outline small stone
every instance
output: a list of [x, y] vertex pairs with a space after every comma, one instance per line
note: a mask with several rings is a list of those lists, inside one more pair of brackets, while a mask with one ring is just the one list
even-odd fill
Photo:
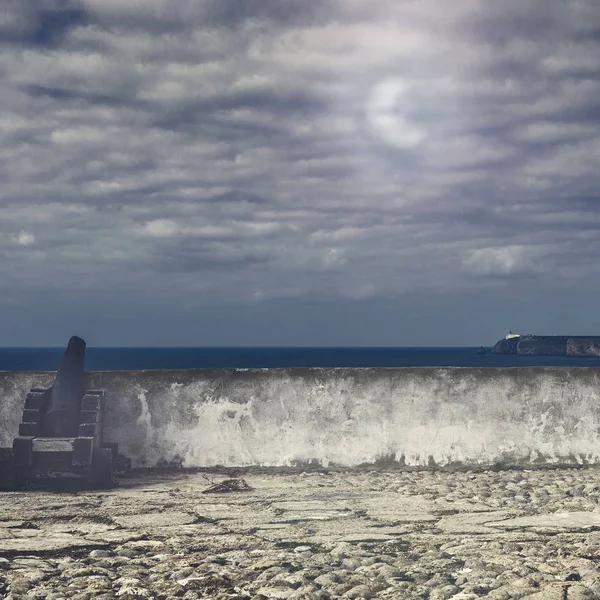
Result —
[[327, 591], [334, 597], [338, 597], [343, 596], [346, 592], [354, 587], [352, 584], [345, 583], [341, 583]]
[[279, 566], [275, 566], [269, 568], [265, 570], [257, 577], [255, 581], [260, 582], [268, 581], [274, 578], [275, 576], [283, 574], [287, 574], [288, 572], [287, 570]]
[[98, 575], [87, 578], [86, 587], [87, 589], [96, 591], [101, 590], [108, 590], [112, 588], [112, 583], [109, 577]]
[[584, 585], [576, 584], [569, 587], [567, 591], [567, 600], [593, 600], [597, 597], [589, 588]]
[[197, 590], [201, 589], [205, 587], [205, 583], [206, 577], [191, 576], [175, 581], [178, 585], [187, 590]]
[[164, 547], [164, 542], [156, 540], [139, 540], [137, 541], [133, 541], [127, 542], [126, 547], [135, 550], [151, 550]]
[[112, 552], [108, 550], [104, 550], [96, 549], [97, 550], [92, 550], [89, 554], [90, 559], [91, 558], [108, 558], [113, 556]]
[[80, 592], [71, 596], [71, 600], [91, 600], [92, 598], [92, 594], [88, 592]]
[[190, 576], [194, 572], [194, 568], [190, 567], [186, 567], [175, 571], [169, 576], [169, 579], [176, 581], [182, 580]]
[[434, 588], [430, 593], [429, 598], [431, 600], [447, 600], [453, 597], [460, 592], [460, 588], [454, 585], [450, 584]]
[[307, 586], [298, 589], [291, 594], [288, 598], [288, 600], [329, 600], [330, 596], [320, 591], [313, 586]]
[[508, 589], [498, 588], [488, 593], [485, 597], [488, 600], [510, 600], [514, 597]]
[[294, 590], [287, 587], [272, 587], [266, 588], [260, 588], [257, 592], [258, 595], [261, 595], [267, 598], [272, 598], [276, 599], [285, 600], [289, 598], [294, 592]]
[[272, 567], [279, 566], [281, 562], [280, 560], [275, 560], [267, 558], [258, 561], [250, 565], [250, 570], [264, 570]]
[[529, 595], [524, 596], [524, 600], [566, 600], [568, 596], [567, 584], [550, 584], [540, 591]]
[[345, 542], [341, 542], [332, 549], [330, 553], [333, 557], [343, 558], [351, 556], [353, 552], [353, 548], [351, 544]]
[[375, 597], [375, 591], [370, 586], [364, 585], [358, 585], [348, 590], [345, 594], [347, 598], [352, 599], [369, 599]]
[[356, 570], [358, 567], [362, 566], [363, 562], [359, 559], [355, 558], [345, 558], [341, 563], [342, 568], [352, 571]]
[[14, 578], [10, 585], [10, 590], [12, 594], [24, 594], [28, 592], [33, 585], [29, 580], [22, 578]]
[[122, 587], [115, 595], [123, 600], [139, 600], [147, 598], [151, 598], [154, 596], [147, 589], [140, 587]]
[[340, 578], [336, 574], [332, 573], [326, 573], [321, 575], [314, 579], [314, 583], [322, 587], [326, 587], [331, 586], [340, 582]]
[[98, 574], [106, 575], [107, 574], [106, 570], [100, 568], [95, 566], [93, 567], [88, 567], [86, 566], [82, 567], [76, 566], [74, 569], [71, 564], [68, 568], [64, 569], [62, 573], [63, 577], [72, 579], [76, 578], [87, 577]]
[[38, 571], [52, 571], [54, 570], [53, 566], [46, 561], [41, 560], [36, 558], [28, 558], [15, 558], [13, 561], [13, 568], [27, 568]]
[[140, 579], [132, 577], [120, 577], [113, 582], [114, 586], [119, 586], [123, 588], [130, 587], [136, 587], [140, 583]]
[[202, 491], [203, 494], [210, 493], [221, 493], [244, 492], [251, 491], [252, 489], [244, 479], [231, 478], [212, 485], [208, 488]]
[[396, 579], [402, 576], [403, 574], [401, 570], [397, 568], [390, 565], [384, 564], [376, 570], [377, 576], [386, 579]]
[[306, 578], [302, 572], [296, 572], [289, 574], [282, 574], [275, 577], [272, 581], [280, 581], [286, 585], [295, 588], [299, 588], [306, 583]]

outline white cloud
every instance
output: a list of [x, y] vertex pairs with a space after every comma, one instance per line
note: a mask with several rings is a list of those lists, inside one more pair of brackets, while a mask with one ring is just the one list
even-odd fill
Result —
[[516, 245], [511, 246], [484, 248], [470, 250], [467, 257], [463, 261], [464, 267], [477, 274], [488, 275], [508, 275], [515, 274], [534, 273], [540, 270], [539, 260], [543, 255], [538, 248]]
[[517, 129], [515, 137], [519, 140], [535, 143], [556, 143], [567, 142], [571, 140], [579, 140], [593, 137], [598, 135], [600, 128], [591, 124], [567, 123], [557, 123], [550, 121], [543, 121], [529, 124], [521, 129]]
[[16, 238], [17, 245], [18, 244], [25, 247], [30, 246], [34, 244], [36, 240], [35, 236], [31, 233], [24, 230], [22, 230]]
[[141, 231], [145, 235], [152, 237], [164, 238], [176, 236], [181, 230], [178, 224], [173, 221], [166, 219], [158, 219], [145, 223]]

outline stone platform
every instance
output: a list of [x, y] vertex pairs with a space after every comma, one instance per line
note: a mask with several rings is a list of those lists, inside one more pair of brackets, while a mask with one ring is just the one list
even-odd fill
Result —
[[[403, 472], [370, 470], [287, 472], [263, 470], [207, 472], [136, 472], [113, 491], [62, 494], [43, 492], [0, 493], [0, 597], [61, 599], [122, 598], [235, 598], [239, 599], [418, 598], [437, 600], [483, 598], [506, 600], [514, 598], [569, 599], [600, 598], [600, 469], [575, 469], [494, 471], [450, 473], [438, 471]], [[202, 493], [215, 484], [232, 477], [245, 479], [252, 490], [227, 493]]]

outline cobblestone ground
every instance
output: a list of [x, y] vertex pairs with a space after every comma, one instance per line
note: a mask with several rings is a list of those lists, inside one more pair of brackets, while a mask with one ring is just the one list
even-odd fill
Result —
[[253, 490], [218, 494], [201, 492], [233, 474], [171, 473], [137, 473], [112, 491], [67, 493], [13, 492], [0, 494], [0, 598], [92, 599], [177, 598], [255, 599], [404, 598], [456, 599], [487, 598], [497, 600], [520, 598], [570, 600], [600, 597], [600, 469], [575, 469], [466, 472], [330, 471], [295, 473], [249, 471], [242, 476]]

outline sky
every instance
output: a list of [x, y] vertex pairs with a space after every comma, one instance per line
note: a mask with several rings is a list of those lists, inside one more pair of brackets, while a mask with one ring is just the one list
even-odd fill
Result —
[[0, 15], [0, 346], [62, 346], [75, 333], [92, 346], [489, 346], [508, 332], [551, 334], [600, 334], [600, 13], [596, 0], [457, 0], [135, 0], [3, 0]]

